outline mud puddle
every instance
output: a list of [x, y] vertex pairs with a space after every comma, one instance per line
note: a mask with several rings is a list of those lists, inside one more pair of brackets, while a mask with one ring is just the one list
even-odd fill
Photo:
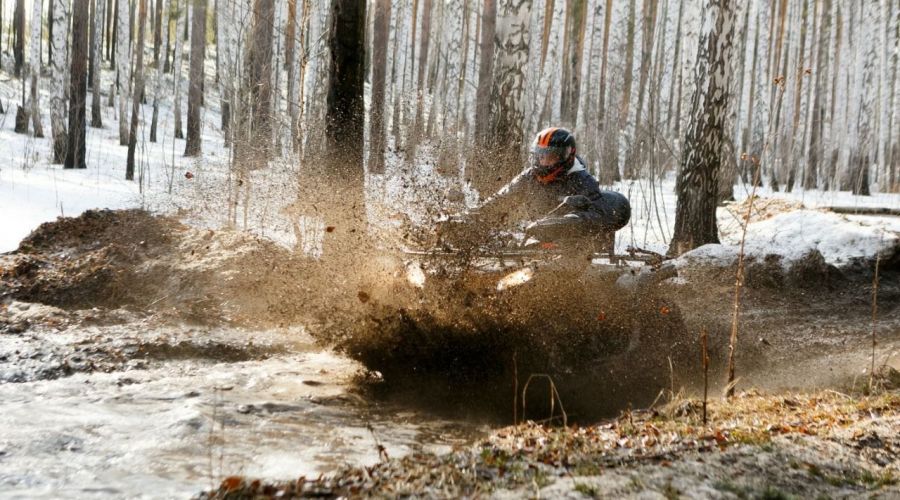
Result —
[[243, 474], [285, 479], [324, 474], [342, 464], [369, 465], [383, 459], [421, 451], [442, 453], [482, 435], [487, 431], [475, 424], [446, 420], [363, 399], [350, 389], [358, 364], [320, 349], [302, 329], [260, 330], [163, 326], [136, 321], [120, 325], [73, 326], [62, 329], [39, 327], [0, 336], [0, 491], [15, 497], [42, 498], [138, 497], [155, 498], [185, 497], [216, 484], [226, 475]]

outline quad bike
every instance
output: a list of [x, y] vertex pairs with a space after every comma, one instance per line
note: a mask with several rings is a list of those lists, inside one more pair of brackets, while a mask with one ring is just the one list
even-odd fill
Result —
[[[674, 268], [665, 264], [659, 255], [631, 250], [622, 256], [613, 253], [615, 233], [592, 234], [586, 239], [571, 217], [545, 218], [526, 227], [524, 232], [482, 230], [471, 216], [445, 221], [430, 249], [405, 249], [401, 254], [400, 279], [382, 280], [373, 289], [373, 299], [364, 334], [348, 338], [343, 346], [350, 354], [389, 383], [409, 384], [428, 379], [436, 386], [471, 401], [472, 396], [499, 401], [508, 410], [515, 384], [520, 392], [532, 375], [541, 374], [543, 380], [552, 380], [558, 400], [585, 416], [621, 409], [622, 399], [638, 404], [648, 402], [670, 383], [667, 359], [681, 349], [686, 337], [684, 324], [677, 306], [657, 293], [659, 281], [675, 275]], [[546, 391], [540, 390], [544, 408], [548, 400]], [[526, 393], [521, 401], [534, 399]]]

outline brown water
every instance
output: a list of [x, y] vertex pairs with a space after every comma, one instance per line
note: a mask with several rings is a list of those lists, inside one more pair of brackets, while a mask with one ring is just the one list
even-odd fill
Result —
[[61, 331], [42, 330], [0, 335], [0, 497], [30, 498], [142, 497], [151, 498], [187, 497], [213, 485], [226, 476], [236, 474], [282, 479], [327, 473], [342, 464], [366, 465], [379, 461], [379, 445], [392, 457], [416, 451], [449, 451], [454, 445], [469, 442], [486, 431], [475, 424], [452, 421], [368, 401], [350, 391], [350, 381], [360, 367], [354, 362], [318, 348], [301, 328], [263, 331], [152, 326], [139, 321], [116, 326], [74, 328]]

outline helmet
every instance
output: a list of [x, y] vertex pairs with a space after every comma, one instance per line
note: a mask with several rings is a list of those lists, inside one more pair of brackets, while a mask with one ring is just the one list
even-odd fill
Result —
[[531, 164], [539, 178], [551, 175], [555, 177], [562, 169], [571, 167], [574, 162], [576, 149], [575, 138], [571, 132], [565, 128], [551, 127], [543, 130], [537, 134], [531, 147]]

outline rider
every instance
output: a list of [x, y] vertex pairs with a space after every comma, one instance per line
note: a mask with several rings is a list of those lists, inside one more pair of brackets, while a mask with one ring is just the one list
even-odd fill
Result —
[[[550, 127], [539, 132], [532, 143], [530, 155], [530, 164], [508, 184], [486, 200], [476, 211], [477, 218], [493, 228], [513, 226], [521, 221], [534, 221], [526, 227], [526, 233], [543, 242], [551, 243], [570, 238], [585, 240], [584, 236], [597, 236], [586, 240], [593, 240], [597, 243], [609, 242], [616, 231], [625, 226], [630, 219], [630, 204], [624, 196], [617, 192], [600, 190], [597, 180], [587, 170], [583, 160], [576, 155], [575, 137], [569, 130], [559, 127]], [[595, 245], [591, 245], [593, 250], [600, 250]]]

